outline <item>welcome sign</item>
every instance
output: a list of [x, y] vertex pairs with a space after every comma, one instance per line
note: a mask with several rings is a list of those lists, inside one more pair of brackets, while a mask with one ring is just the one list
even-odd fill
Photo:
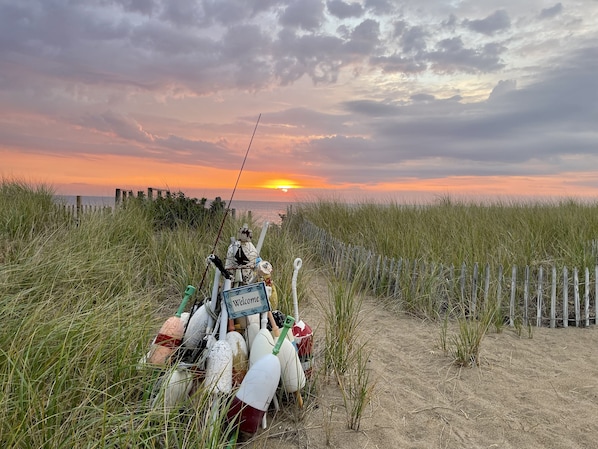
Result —
[[268, 312], [270, 307], [266, 291], [266, 287], [264, 282], [251, 284], [227, 290], [222, 292], [230, 320], [233, 319], [258, 313]]

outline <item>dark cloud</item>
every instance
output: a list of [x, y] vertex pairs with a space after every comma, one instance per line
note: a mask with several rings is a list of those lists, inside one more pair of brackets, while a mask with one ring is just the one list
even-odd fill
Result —
[[497, 10], [492, 14], [483, 19], [475, 20], [469, 20], [467, 19], [462, 22], [464, 26], [474, 31], [490, 36], [495, 34], [495, 33], [507, 30], [511, 27], [511, 22], [508, 13], [504, 10]]
[[375, 14], [383, 15], [387, 14], [391, 14], [395, 9], [395, 4], [388, 0], [365, 0], [365, 7], [369, 10]]
[[407, 29], [403, 31], [401, 38], [402, 50], [406, 53], [419, 53], [425, 51], [427, 46], [426, 39], [428, 35], [427, 31], [423, 27], [419, 26], [415, 26]]
[[426, 62], [422, 61], [417, 61], [410, 57], [404, 57], [398, 54], [394, 54], [389, 56], [379, 56], [370, 58], [370, 63], [375, 66], [379, 66], [384, 73], [394, 73], [415, 74], [424, 72], [428, 67]]
[[560, 2], [549, 8], [542, 9], [539, 15], [541, 19], [551, 18], [556, 16], [562, 13], [563, 9], [563, 5]]
[[500, 55], [507, 49], [499, 44], [490, 43], [478, 48], [466, 48], [460, 36], [443, 40], [437, 43], [437, 49], [426, 53], [425, 59], [432, 63], [433, 70], [443, 73], [453, 73], [457, 72], [474, 73], [479, 72], [483, 73], [495, 71], [505, 67]]
[[280, 25], [299, 28], [305, 30], [312, 31], [320, 27], [324, 20], [324, 5], [323, 0], [291, 0], [289, 5], [285, 9], [280, 16]]
[[380, 26], [377, 21], [370, 19], [366, 19], [354, 28], [351, 34], [350, 40], [346, 44], [350, 53], [360, 54], [366, 56], [373, 52], [376, 47], [380, 42], [379, 38], [380, 30]]
[[364, 12], [364, 10], [361, 4], [356, 2], [351, 3], [347, 3], [341, 0], [330, 0], [326, 2], [327, 10], [333, 15], [341, 19], [346, 19], [352, 17], [358, 18], [362, 16]]

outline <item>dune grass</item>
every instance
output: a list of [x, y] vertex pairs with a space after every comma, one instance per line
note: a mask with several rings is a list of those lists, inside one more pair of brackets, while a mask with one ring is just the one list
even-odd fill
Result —
[[596, 263], [595, 243], [598, 235], [598, 202], [580, 202], [572, 199], [538, 202], [497, 201], [481, 203], [458, 201], [446, 196], [429, 205], [400, 205], [395, 202], [350, 204], [338, 201], [316, 201], [296, 208], [296, 214], [309, 220], [346, 244], [360, 245], [376, 253], [391, 257], [401, 257], [411, 260], [417, 259], [459, 267], [464, 261], [470, 266], [475, 262], [518, 266], [535, 265], [550, 261], [570, 266], [587, 266]]
[[[13, 181], [4, 181], [0, 186], [0, 340], [0, 448], [92, 448], [215, 447], [225, 447], [228, 436], [208, 432], [198, 413], [191, 419], [181, 419], [181, 414], [149, 409], [143, 399], [156, 374], [139, 368], [138, 363], [164, 319], [176, 310], [186, 285], [199, 285], [206, 268], [205, 258], [212, 251], [216, 236], [216, 226], [204, 230], [183, 226], [166, 230], [156, 230], [145, 208], [132, 204], [113, 213], [88, 213], [75, 220], [54, 206], [52, 188], [31, 186]], [[302, 253], [287, 233], [279, 227], [272, 227], [262, 249], [272, 261], [281, 284], [282, 295], [291, 296], [290, 288], [282, 285], [292, 274], [292, 257]], [[223, 258], [230, 239], [248, 217], [227, 218], [216, 252]], [[212, 275], [210, 271], [198, 299], [210, 295]]]

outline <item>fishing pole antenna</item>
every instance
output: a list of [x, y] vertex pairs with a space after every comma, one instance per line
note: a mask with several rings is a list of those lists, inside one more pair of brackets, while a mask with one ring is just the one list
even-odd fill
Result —
[[[215, 253], [217, 245], [220, 239], [223, 228], [227, 217], [242, 173], [256, 132], [258, 127], [261, 116], [261, 112], [258, 116], [250, 141], [248, 146], [239, 172], [233, 189], [231, 195], [229, 202], [225, 210], [223, 218], [220, 224], [216, 238], [212, 249], [211, 254]], [[209, 268], [209, 264], [207, 264], [201, 279], [200, 284], [197, 290], [200, 292], [203, 287], [207, 273]], [[197, 296], [191, 309], [191, 316], [194, 312], [194, 310], [197, 303]]]

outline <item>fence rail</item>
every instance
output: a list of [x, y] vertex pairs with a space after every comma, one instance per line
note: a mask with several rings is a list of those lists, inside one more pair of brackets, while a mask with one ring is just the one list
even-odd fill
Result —
[[598, 324], [598, 266], [579, 268], [545, 264], [521, 267], [515, 265], [505, 270], [503, 266], [481, 265], [474, 263], [471, 267], [464, 263], [458, 267], [426, 262], [420, 259], [410, 260], [398, 257], [392, 258], [375, 254], [366, 248], [343, 243], [309, 221], [302, 221], [301, 233], [315, 248], [322, 260], [330, 266], [337, 278], [353, 281], [357, 277], [367, 291], [377, 296], [384, 296], [399, 301], [402, 307], [409, 310], [423, 309], [433, 314], [444, 314], [456, 311], [475, 317], [480, 308], [491, 304], [495, 304], [509, 326], [566, 327], [570, 326], [585, 327]]

